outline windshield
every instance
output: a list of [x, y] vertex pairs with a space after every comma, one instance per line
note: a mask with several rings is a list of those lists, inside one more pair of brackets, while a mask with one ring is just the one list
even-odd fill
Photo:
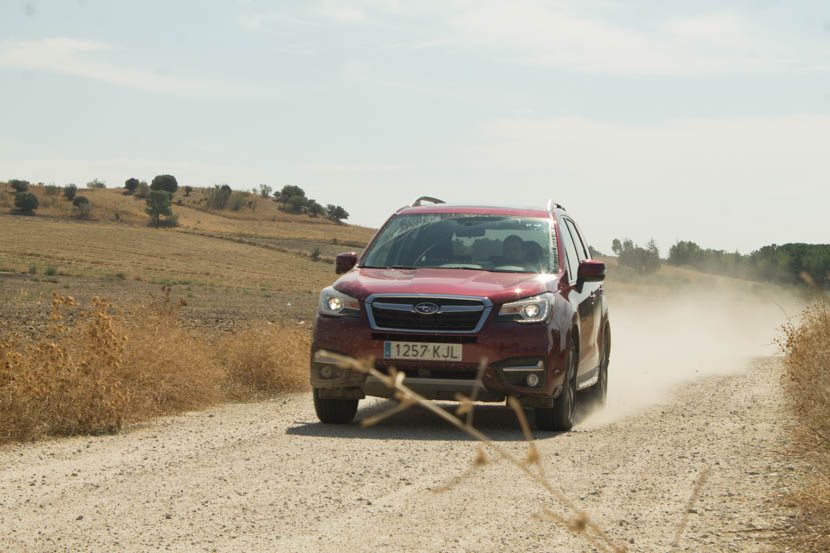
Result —
[[496, 215], [444, 214], [416, 214], [396, 216], [385, 226], [367, 252], [362, 266], [370, 268], [442, 268], [483, 270], [504, 272], [553, 273], [558, 271], [556, 256], [551, 254], [551, 229], [548, 219]]

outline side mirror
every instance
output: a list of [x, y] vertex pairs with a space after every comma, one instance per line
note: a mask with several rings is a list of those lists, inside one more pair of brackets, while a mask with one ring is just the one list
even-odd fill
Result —
[[604, 262], [595, 260], [585, 260], [579, 263], [577, 278], [578, 282], [597, 282], [605, 280], [606, 270], [606, 266]]
[[354, 252], [349, 252], [347, 253], [342, 253], [337, 255], [335, 261], [335, 270], [336, 274], [341, 274], [346, 272], [352, 269], [356, 265], [357, 261], [357, 254]]

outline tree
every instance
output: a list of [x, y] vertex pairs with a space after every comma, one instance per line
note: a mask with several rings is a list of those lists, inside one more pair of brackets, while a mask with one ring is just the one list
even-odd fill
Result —
[[290, 185], [285, 185], [279, 193], [274, 195], [276, 200], [283, 204], [283, 209], [291, 213], [302, 213], [306, 212], [308, 205], [308, 201], [304, 190], [298, 186]]
[[185, 193], [185, 197], [189, 197], [193, 189], [191, 186], [188, 185], [184, 187]]
[[259, 190], [260, 194], [263, 198], [267, 198], [270, 196], [272, 191], [272, 187], [268, 185], [264, 184], [260, 184], [259, 186]]
[[152, 181], [150, 187], [153, 191], [162, 190], [167, 191], [172, 196], [178, 190], [178, 184], [175, 177], [171, 175], [157, 175]]
[[328, 204], [326, 208], [327, 213], [330, 220], [340, 223], [349, 217], [348, 212], [344, 208], [332, 204]]
[[29, 182], [24, 180], [14, 179], [8, 180], [10, 187], [16, 191], [14, 192], [26, 192], [29, 187]]
[[71, 183], [66, 185], [65, 185], [63, 193], [66, 199], [71, 201], [75, 197], [77, 190], [77, 186]]
[[618, 239], [614, 239], [612, 243], [612, 248], [617, 255], [618, 259], [620, 265], [632, 268], [638, 272], [644, 274], [652, 273], [658, 270], [661, 264], [658, 247], [653, 239], [648, 242], [645, 248], [640, 247], [629, 239], [624, 239], [621, 243]]
[[106, 186], [105, 182], [100, 180], [96, 178], [89, 182], [86, 185], [88, 189], [104, 189], [107, 187]]
[[27, 191], [16, 192], [14, 199], [14, 203], [18, 212], [26, 214], [33, 214], [35, 209], [38, 207], [38, 198], [34, 193]]
[[325, 214], [326, 212], [325, 208], [313, 199], [309, 199], [307, 203], [307, 211], [310, 216], [315, 217], [320, 216]]
[[146, 199], [147, 206], [144, 211], [151, 217], [151, 224], [157, 227], [161, 225], [161, 216], [169, 217], [172, 216], [171, 201], [170, 193], [165, 190], [151, 190]]
[[133, 194], [141, 182], [135, 178], [130, 178], [125, 181], [125, 185], [126, 193], [129, 195]]

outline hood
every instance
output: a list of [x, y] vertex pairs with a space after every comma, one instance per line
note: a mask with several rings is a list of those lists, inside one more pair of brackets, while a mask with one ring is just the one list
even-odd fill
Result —
[[496, 304], [539, 294], [548, 291], [556, 291], [556, 275], [519, 273], [493, 272], [475, 270], [426, 268], [422, 269], [380, 269], [358, 268], [343, 275], [334, 285], [336, 289], [362, 301], [371, 294], [439, 294], [487, 297]]

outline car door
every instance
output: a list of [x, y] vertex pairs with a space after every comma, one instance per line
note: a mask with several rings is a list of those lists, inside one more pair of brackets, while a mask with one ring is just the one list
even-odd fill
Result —
[[[591, 312], [583, 320], [582, 330], [583, 346], [586, 350], [586, 363], [589, 368], [598, 367], [600, 360], [600, 353], [598, 341], [598, 334], [600, 321], [602, 282], [586, 282], [582, 284], [583, 292], [587, 294], [585, 310]], [[565, 221], [575, 245], [580, 262], [591, 258], [588, 247], [573, 219], [566, 218]], [[590, 324], [586, 321], [590, 320]]]
[[568, 227], [566, 218], [561, 218], [559, 228], [560, 238], [567, 268], [567, 277], [569, 286], [568, 298], [578, 313], [580, 334], [579, 346], [579, 365], [577, 375], [591, 369], [596, 365], [592, 365], [596, 347], [593, 343], [592, 335], [594, 324], [594, 310], [593, 299], [587, 286], [577, 287], [577, 280], [579, 261], [579, 253], [571, 232]]

